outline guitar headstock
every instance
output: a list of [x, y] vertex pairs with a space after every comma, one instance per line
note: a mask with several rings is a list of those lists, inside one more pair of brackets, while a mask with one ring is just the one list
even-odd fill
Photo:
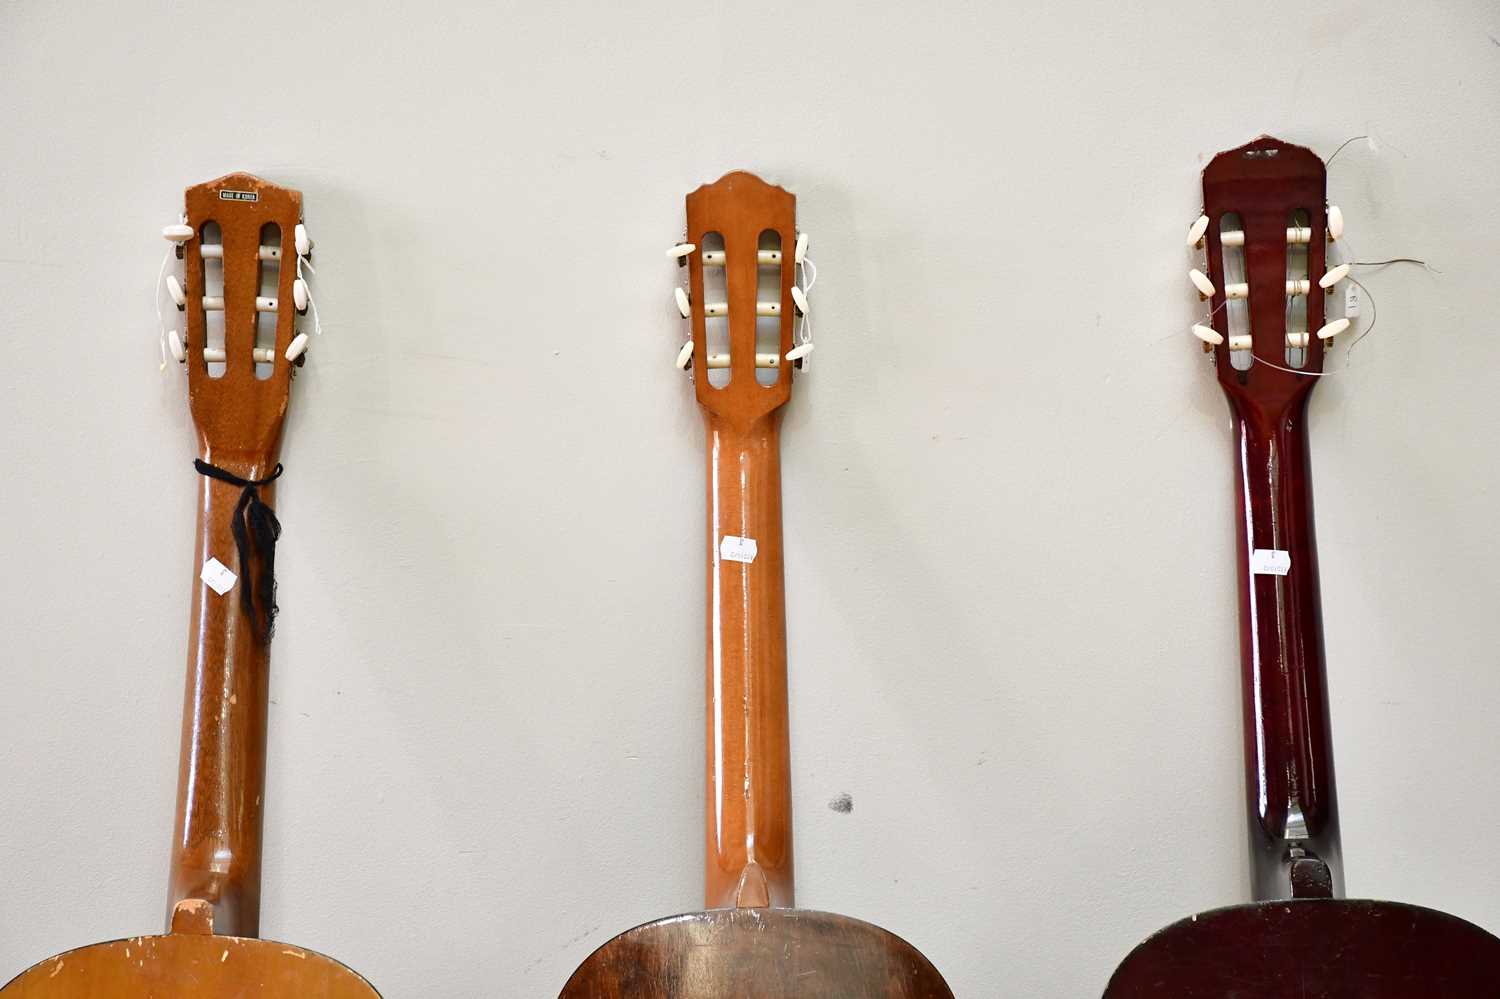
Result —
[[307, 338], [295, 330], [295, 316], [307, 310], [308, 294], [297, 264], [311, 252], [302, 223], [301, 194], [244, 173], [235, 173], [186, 189], [184, 222], [164, 229], [164, 236], [177, 244], [177, 257], [183, 261], [183, 280], [166, 279], [172, 298], [185, 317], [185, 336], [172, 333], [171, 354], [187, 368], [191, 413], [202, 441], [209, 451], [271, 455], [279, 442], [288, 399], [293, 366], [303, 362]]
[[1207, 274], [1195, 268], [1189, 276], [1201, 299], [1211, 303], [1211, 320], [1192, 329], [1214, 355], [1219, 380], [1230, 397], [1266, 406], [1304, 395], [1316, 381], [1333, 336], [1349, 327], [1348, 320], [1325, 321], [1325, 292], [1348, 274], [1348, 265], [1328, 269], [1326, 246], [1342, 234], [1342, 216], [1336, 207], [1327, 206], [1325, 164], [1312, 150], [1263, 136], [1245, 145], [1216, 155], [1203, 172], [1203, 213], [1189, 230], [1189, 245], [1206, 248]]
[[812, 350], [809, 342], [794, 347], [793, 315], [806, 313], [806, 297], [795, 284], [795, 270], [807, 248], [805, 238], [799, 243], [795, 225], [795, 196], [746, 172], [734, 172], [687, 195], [687, 237], [669, 253], [688, 268], [689, 289], [677, 289], [678, 308], [691, 325], [691, 339], [679, 356], [679, 367], [691, 365], [698, 402], [707, 410], [720, 416], [747, 421], [768, 413], [790, 400], [793, 368]]

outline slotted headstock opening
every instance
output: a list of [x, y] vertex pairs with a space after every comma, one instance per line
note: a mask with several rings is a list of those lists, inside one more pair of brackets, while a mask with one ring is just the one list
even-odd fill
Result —
[[1263, 136], [1253, 142], [1215, 156], [1203, 173], [1204, 213], [1209, 221], [1206, 234], [1213, 328], [1223, 339], [1213, 347], [1219, 379], [1228, 394], [1266, 405], [1308, 392], [1322, 368], [1325, 348], [1314, 332], [1324, 325], [1324, 291], [1312, 276], [1324, 274], [1326, 263], [1326, 173], [1323, 161], [1311, 150]]
[[692, 333], [695, 392], [700, 403], [711, 412], [741, 421], [764, 415], [789, 401], [792, 377], [785, 355], [793, 345], [793, 263], [781, 249], [795, 243], [795, 196], [750, 174], [736, 171], [687, 195], [687, 241], [698, 248], [686, 258], [689, 270], [688, 307]]
[[282, 244], [301, 220], [301, 194], [245, 173], [236, 173], [187, 189], [185, 220], [193, 235], [183, 243], [186, 329], [184, 348], [191, 410], [201, 438], [210, 450], [249, 453], [271, 453], [278, 442], [286, 407], [293, 364], [284, 355], [296, 334], [293, 295], [294, 267], [284, 266]]

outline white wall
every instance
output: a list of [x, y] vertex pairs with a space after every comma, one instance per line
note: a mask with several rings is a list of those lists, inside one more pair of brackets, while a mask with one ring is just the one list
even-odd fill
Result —
[[1157, 926], [1245, 895], [1229, 432], [1223, 399], [1193, 340], [1182, 232], [1198, 208], [1198, 170], [1211, 154], [1268, 131], [1326, 153], [1357, 133], [1329, 177], [1361, 257], [1426, 256], [1435, 267], [1366, 271], [1380, 326], [1311, 406], [1328, 653], [1350, 891], [1434, 905], [1500, 929], [1497, 618], [1494, 253], [1500, 222], [1500, 14], [1489, 3], [1135, 4], [474, 4], [91, 5], [30, 0], [0, 9], [0, 314], [8, 348], [0, 368], [0, 607], [6, 608], [0, 667], [0, 980], [56, 950], [159, 927], [169, 842], [192, 555], [193, 447], [182, 376], [158, 373], [151, 283], [184, 187], [241, 167], [304, 192], [326, 332], [296, 383], [279, 496], [282, 615], [275, 649], [264, 932], [343, 958], [393, 997], [552, 994], [591, 948], [634, 923], [698, 905], [700, 860], [701, 429], [689, 385], [669, 364], [682, 337], [663, 248], [681, 232], [684, 193], [732, 168], [751, 168], [795, 191], [819, 264], [817, 362], [786, 414], [784, 473], [800, 902], [883, 923], [927, 951], [962, 996], [1097, 995], [1119, 957]]

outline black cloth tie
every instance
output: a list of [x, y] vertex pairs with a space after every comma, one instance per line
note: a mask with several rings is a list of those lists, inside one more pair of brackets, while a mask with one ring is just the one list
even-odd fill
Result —
[[[194, 468], [200, 474], [243, 489], [233, 513], [231, 524], [241, 574], [245, 577], [240, 589], [241, 607], [254, 626], [257, 639], [263, 644], [269, 644], [274, 628], [274, 620], [277, 612], [274, 567], [275, 544], [281, 532], [281, 526], [271, 507], [261, 501], [257, 487], [271, 483], [283, 473], [283, 467], [279, 462], [269, 476], [256, 480], [248, 480], [200, 459], [195, 459]], [[252, 553], [260, 562], [260, 572], [252, 574]], [[260, 606], [260, 615], [256, 609], [257, 601]]]

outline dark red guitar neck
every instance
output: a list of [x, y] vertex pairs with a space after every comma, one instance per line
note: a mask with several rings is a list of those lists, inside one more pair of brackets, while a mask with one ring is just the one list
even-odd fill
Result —
[[[1235, 430], [1237, 549], [1244, 703], [1244, 730], [1254, 892], [1259, 899], [1340, 894], [1342, 883], [1322, 636], [1306, 418], [1307, 402], [1323, 359], [1323, 344], [1312, 334], [1298, 370], [1290, 370], [1287, 336], [1321, 327], [1325, 297], [1316, 280], [1325, 272], [1325, 167], [1311, 150], [1264, 137], [1215, 157], [1203, 174], [1208, 259], [1213, 285], [1214, 326], [1226, 339], [1215, 350], [1219, 379], [1228, 399]], [[1240, 276], [1226, 273], [1221, 235], [1226, 215], [1243, 230], [1244, 283], [1248, 284], [1248, 318], [1253, 347], [1248, 366], [1233, 364], [1226, 290]], [[1289, 226], [1306, 220], [1306, 273], [1306, 327], [1289, 331]]]

